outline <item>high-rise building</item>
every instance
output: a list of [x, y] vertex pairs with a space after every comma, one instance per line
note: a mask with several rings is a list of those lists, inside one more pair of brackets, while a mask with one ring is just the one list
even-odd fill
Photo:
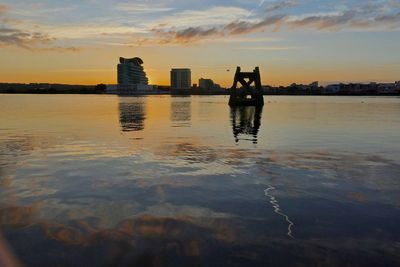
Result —
[[148, 78], [147, 78], [142, 65], [143, 64], [143, 60], [137, 57], [128, 59], [126, 58], [120, 57], [120, 65], [119, 63], [117, 67], [118, 69], [118, 84], [123, 86], [128, 85], [147, 85], [148, 83]]
[[190, 89], [191, 87], [191, 70], [186, 68], [182, 68], [184, 69], [171, 69], [170, 76], [171, 74], [171, 88], [174, 89]]

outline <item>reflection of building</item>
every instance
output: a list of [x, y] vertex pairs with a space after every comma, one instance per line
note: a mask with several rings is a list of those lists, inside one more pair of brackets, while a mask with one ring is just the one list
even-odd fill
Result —
[[191, 119], [191, 98], [189, 97], [181, 97], [177, 98], [173, 97], [171, 99], [171, 121], [178, 124], [181, 126], [190, 125]]
[[172, 69], [170, 73], [171, 77], [171, 88], [174, 89], [190, 89], [191, 87], [191, 70], [186, 68], [182, 69]]
[[141, 98], [122, 98], [119, 104], [120, 122], [122, 131], [126, 132], [133, 131], [142, 131], [144, 128], [144, 122], [146, 118], [145, 107], [145, 101]]
[[[261, 125], [262, 106], [241, 106], [237, 107], [231, 107], [231, 120], [233, 133], [235, 140], [235, 142], [239, 142], [239, 140], [246, 140], [251, 141], [255, 144], [257, 144], [258, 138], [258, 132]], [[245, 136], [244, 138], [240, 138], [241, 135]]]

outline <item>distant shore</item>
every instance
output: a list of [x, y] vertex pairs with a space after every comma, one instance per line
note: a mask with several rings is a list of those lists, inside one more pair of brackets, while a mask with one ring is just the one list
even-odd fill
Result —
[[[223, 93], [185, 93], [179, 94], [167, 92], [140, 92], [132, 94], [115, 94], [103, 93], [87, 91], [80, 91], [58, 92], [60, 91], [53, 92], [23, 91], [25, 92], [11, 91], [0, 91], [0, 94], [25, 94], [48, 95], [74, 95], [72, 94], [79, 95], [115, 95], [124, 97], [135, 96], [145, 96], [160, 95], [183, 96], [214, 96], [229, 95], [229, 92]], [[377, 94], [379, 93], [373, 94], [338, 94], [340, 93], [332, 94], [299, 94], [277, 93], [264, 93], [263, 96], [387, 96], [400, 97], [400, 94]]]
[[[103, 84], [93, 85], [78, 85], [56, 84], [40, 84], [32, 83], [28, 84], [16, 83], [0, 83], [0, 94], [80, 94], [113, 95], [129, 96], [156, 95], [171, 95], [175, 96], [204, 95], [230, 95], [230, 89], [223, 88], [211, 89], [207, 89], [196, 87], [188, 89], [175, 90], [167, 86], [158, 86], [156, 90], [150, 91], [143, 91], [131, 92], [128, 94], [121, 94], [111, 93], [107, 91], [107, 85]], [[272, 87], [270, 86], [263, 86], [263, 95], [294, 95], [305, 96], [309, 95], [318, 96], [400, 96], [399, 82], [391, 84], [378, 84], [374, 83], [368, 84], [338, 84], [333, 87], [329, 86], [324, 87], [320, 86], [306, 85], [299, 85], [293, 84], [289, 86]]]

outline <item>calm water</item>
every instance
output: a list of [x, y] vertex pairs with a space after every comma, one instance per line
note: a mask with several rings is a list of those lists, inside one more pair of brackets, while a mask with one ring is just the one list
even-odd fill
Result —
[[230, 110], [227, 97], [171, 97], [167, 96], [135, 97], [63, 95], [0, 95], [0, 223], [2, 235], [19, 260], [27, 266], [366, 266], [400, 266], [400, 98], [348, 97], [266, 97], [264, 109], [247, 108]]

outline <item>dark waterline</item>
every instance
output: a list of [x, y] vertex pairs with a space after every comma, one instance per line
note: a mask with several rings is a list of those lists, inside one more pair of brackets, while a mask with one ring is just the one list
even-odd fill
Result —
[[230, 109], [227, 104], [228, 96], [179, 97], [163, 96], [133, 97], [70, 95], [0, 95], [0, 228], [4, 238], [21, 263], [27, 266], [400, 266], [400, 145], [398, 141], [400, 130], [400, 99], [387, 97], [303, 97], [275, 96], [265, 97], [265, 105], [261, 110], [253, 107]]

